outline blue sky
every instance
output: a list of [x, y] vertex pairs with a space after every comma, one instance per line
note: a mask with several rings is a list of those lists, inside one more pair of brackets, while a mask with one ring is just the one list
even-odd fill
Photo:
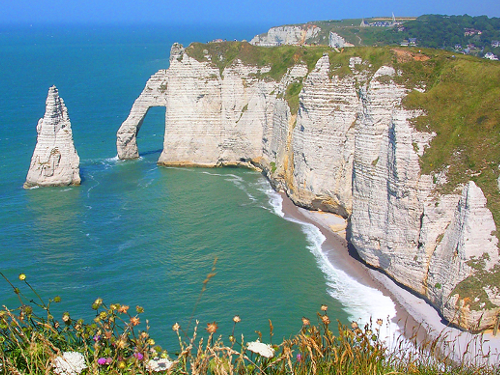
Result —
[[397, 16], [416, 16], [424, 14], [440, 14], [457, 15], [468, 14], [473, 16], [484, 15], [491, 17], [500, 17], [500, 1], [427, 0], [345, 1], [329, 0], [300, 1], [292, 0], [156, 0], [0, 0], [0, 23], [54, 24], [59, 23], [159, 23], [184, 25], [189, 24], [257, 24], [269, 26], [318, 20], [356, 18], [391, 15], [392, 11]]

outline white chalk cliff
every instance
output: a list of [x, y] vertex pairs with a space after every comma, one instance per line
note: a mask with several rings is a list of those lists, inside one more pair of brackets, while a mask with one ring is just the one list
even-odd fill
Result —
[[313, 39], [319, 35], [321, 28], [315, 25], [309, 24], [303, 24], [301, 25], [295, 25], [281, 26], [270, 28], [266, 33], [255, 36], [250, 42], [252, 44], [258, 46], [267, 46], [265, 47], [284, 45], [300, 45], [309, 44]]
[[[498, 241], [494, 234], [496, 227], [482, 190], [471, 181], [453, 194], [444, 195], [437, 192], [438, 178], [421, 173], [419, 161], [435, 134], [416, 131], [409, 121], [421, 113], [405, 109], [401, 104], [409, 89], [395, 83], [396, 70], [386, 65], [372, 72], [368, 63], [356, 57], [350, 59], [350, 74], [337, 75], [325, 53], [310, 72], [306, 65], [296, 64], [278, 82], [265, 76], [271, 67], [249, 65], [237, 59], [223, 69], [217, 68], [207, 50], [203, 59], [194, 59], [179, 45], [173, 45], [169, 69], [154, 74], [134, 104], [129, 116], [118, 131], [117, 140], [118, 155], [121, 159], [138, 158], [136, 135], [149, 108], [153, 106], [166, 106], [164, 148], [158, 164], [200, 166], [243, 165], [261, 168], [276, 188], [285, 191], [295, 203], [307, 208], [338, 213], [349, 220], [348, 238], [366, 262], [380, 269], [433, 304], [447, 320], [466, 329], [481, 330], [492, 326], [500, 310], [500, 286], [483, 283], [475, 295], [465, 287], [476, 277], [479, 263], [483, 274], [498, 267]], [[293, 114], [285, 98], [287, 89], [294, 83], [303, 85], [299, 95], [299, 109]]]
[[343, 48], [346, 44], [346, 43], [345, 39], [336, 33], [332, 32], [330, 32], [329, 35], [329, 45], [330, 47], [334, 47]]
[[49, 89], [46, 101], [46, 111], [44, 117], [39, 120], [37, 126], [37, 141], [29, 169], [24, 187], [29, 188], [36, 186], [56, 186], [79, 185], [81, 181], [79, 173], [79, 158], [74, 146], [71, 125], [66, 106], [62, 98], [60, 98], [56, 87], [52, 85]]

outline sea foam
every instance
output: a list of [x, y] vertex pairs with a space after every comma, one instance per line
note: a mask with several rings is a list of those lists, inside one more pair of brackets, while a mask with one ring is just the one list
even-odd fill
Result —
[[380, 291], [360, 283], [342, 270], [338, 269], [332, 264], [323, 250], [322, 246], [326, 239], [318, 227], [310, 223], [303, 222], [285, 215], [282, 209], [283, 198], [269, 186], [268, 182], [264, 180], [265, 184], [260, 190], [267, 194], [269, 198], [269, 204], [272, 208], [272, 212], [288, 221], [298, 224], [305, 235], [308, 243], [307, 249], [315, 256], [318, 267], [323, 273], [326, 280], [327, 290], [330, 296], [339, 301], [344, 306], [344, 310], [352, 321], [356, 321], [361, 327], [368, 323], [372, 320], [374, 322], [378, 319], [382, 319], [384, 323], [381, 327], [375, 326], [380, 332], [380, 337], [388, 343], [393, 342], [395, 337], [399, 336], [399, 326], [392, 321], [396, 314], [396, 310], [394, 302]]
[[239, 176], [232, 174], [219, 174], [217, 173], [204, 171], [203, 174], [206, 174], [211, 176], [222, 177], [227, 181], [233, 183], [236, 187], [244, 192], [252, 202], [256, 202], [256, 199], [250, 192], [245, 184], [244, 179]]
[[280, 194], [276, 193], [272, 188], [267, 180], [261, 179], [259, 182], [258, 190], [259, 190], [268, 196], [270, 208], [264, 207], [273, 213], [282, 218], [285, 216], [282, 210], [282, 204], [283, 200]]

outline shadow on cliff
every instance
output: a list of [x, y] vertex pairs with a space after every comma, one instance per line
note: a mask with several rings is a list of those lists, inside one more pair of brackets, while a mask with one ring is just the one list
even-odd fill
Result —
[[140, 156], [145, 156], [157, 154], [162, 154], [160, 153], [164, 150], [162, 149], [156, 149], [158, 150], [154, 150], [142, 152], [141, 151]]
[[[438, 314], [442, 324], [446, 326], [452, 326], [462, 330], [460, 327], [457, 327], [443, 317], [441, 313], [437, 307], [431, 303], [429, 299], [419, 294], [405, 285], [397, 281], [388, 274], [382, 269], [373, 266], [364, 261], [360, 256], [354, 245], [350, 242], [349, 233], [348, 231], [348, 239], [347, 244], [348, 254], [366, 267], [370, 269], [380, 273], [386, 276], [399, 287], [405, 290], [410, 293], [416, 297], [425, 301], [426, 303], [434, 308]], [[383, 293], [385, 294], [388, 293], [391, 298], [395, 298], [389, 290], [384, 287]]]

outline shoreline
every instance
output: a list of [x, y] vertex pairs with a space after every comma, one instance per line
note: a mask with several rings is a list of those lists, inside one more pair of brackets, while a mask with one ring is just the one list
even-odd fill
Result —
[[378, 290], [391, 299], [396, 309], [396, 314], [391, 320], [399, 327], [400, 337], [393, 337], [395, 344], [404, 336], [409, 342], [416, 342], [423, 345], [430, 344], [433, 340], [442, 339], [441, 351], [457, 361], [466, 361], [470, 363], [495, 364], [500, 362], [500, 335], [494, 336], [488, 331], [481, 334], [473, 334], [448, 326], [444, 323], [437, 310], [424, 300], [398, 284], [381, 271], [369, 267], [362, 262], [355, 250], [349, 249], [348, 241], [339, 235], [341, 224], [344, 219], [334, 214], [307, 210], [296, 206], [285, 193], [279, 193], [283, 200], [282, 209], [285, 218], [290, 218], [316, 226], [326, 238], [322, 245], [322, 251], [327, 257], [329, 261], [357, 281], [364, 285]]

